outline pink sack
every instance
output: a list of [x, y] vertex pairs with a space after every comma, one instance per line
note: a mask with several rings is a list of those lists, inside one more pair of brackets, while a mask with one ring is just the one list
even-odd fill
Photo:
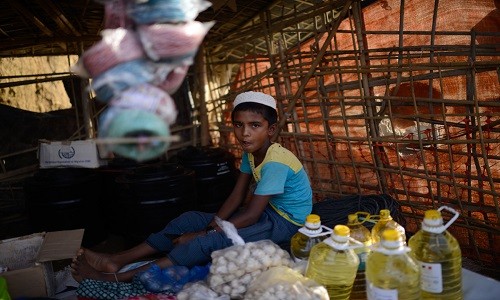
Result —
[[176, 67], [171, 71], [169, 72], [165, 79], [157, 85], [160, 88], [166, 92], [171, 95], [175, 93], [181, 85], [183, 82], [189, 68], [189, 65], [181, 65]]
[[85, 51], [80, 58], [83, 66], [88, 73], [90, 77], [96, 77], [107, 70], [121, 63], [126, 62], [140, 58], [145, 57], [145, 54], [138, 38], [134, 31], [122, 28], [118, 28], [114, 29], [106, 29], [101, 32], [103, 39]]
[[132, 86], [124, 91], [118, 96], [113, 99], [110, 103], [111, 106], [116, 107], [130, 109], [138, 109], [154, 113], [164, 120], [167, 124], [171, 125], [176, 121], [177, 111], [173, 99], [165, 92], [161, 89], [147, 83]]
[[153, 60], [157, 61], [167, 58], [183, 58], [187, 56], [194, 56], [199, 46], [207, 33], [214, 23], [213, 21], [204, 23], [196, 21], [191, 21], [184, 23], [173, 24], [167, 23], [160, 23], [149, 25], [138, 25], [137, 32], [147, 55]]

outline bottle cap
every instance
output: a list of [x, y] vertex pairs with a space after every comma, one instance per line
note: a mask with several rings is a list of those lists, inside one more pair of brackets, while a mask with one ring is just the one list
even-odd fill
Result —
[[359, 223], [357, 214], [349, 214], [348, 217], [348, 224], [354, 224]]
[[363, 243], [355, 239], [350, 237], [350, 230], [348, 226], [344, 225], [336, 225], [334, 228], [330, 238], [324, 240], [323, 243], [324, 243], [333, 248], [339, 250], [343, 250], [359, 248], [364, 247]]
[[334, 228], [333, 234], [334, 234], [341, 237], [349, 237], [350, 233], [350, 230], [347, 226], [343, 225], [336, 225]]
[[[436, 210], [427, 210], [424, 215], [424, 218], [422, 224], [422, 230], [433, 233], [437, 233], [439, 234], [444, 232], [459, 216], [459, 212], [450, 207], [446, 206], [442, 206]], [[441, 213], [442, 210], [446, 210], [454, 214], [454, 215], [445, 225]]]
[[381, 211], [380, 209], [380, 219], [391, 219], [390, 210], [386, 209], [382, 209]]
[[442, 219], [441, 212], [437, 210], [426, 210], [425, 213], [424, 218], [427, 219]]
[[350, 245], [349, 241], [350, 239], [350, 228], [345, 225], [336, 225], [333, 229], [332, 233], [330, 238], [324, 240], [323, 242], [335, 249], [342, 250], [343, 250], [347, 249]]
[[375, 244], [372, 248], [372, 250], [378, 252], [383, 253], [387, 255], [400, 254], [406, 253], [410, 251], [410, 248], [405, 246], [404, 242], [403, 235], [395, 229], [390, 228], [383, 231], [381, 237], [380, 243]]
[[443, 225], [443, 219], [440, 211], [436, 210], [426, 210], [424, 214], [424, 219], [422, 224], [422, 228], [426, 230], [429, 230], [429, 228], [435, 228], [442, 227]]
[[382, 232], [382, 239], [386, 241], [397, 241], [401, 239], [401, 235], [399, 233], [396, 229], [387, 229]]
[[315, 214], [311, 214], [306, 217], [305, 227], [310, 230], [315, 230], [320, 229], [321, 225], [321, 223], [320, 216]]
[[309, 223], [317, 223], [321, 222], [320, 220], [320, 216], [316, 214], [311, 214], [306, 217], [306, 222]]

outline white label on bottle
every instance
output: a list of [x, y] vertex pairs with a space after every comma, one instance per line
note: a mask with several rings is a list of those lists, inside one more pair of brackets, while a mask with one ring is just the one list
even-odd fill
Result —
[[419, 262], [421, 269], [421, 289], [427, 292], [434, 293], [440, 293], [443, 291], [442, 276], [442, 269], [441, 264], [437, 263], [433, 263]]
[[395, 289], [382, 289], [374, 286], [371, 282], [367, 280], [366, 289], [367, 295], [367, 299], [370, 300], [398, 300], [398, 291]]

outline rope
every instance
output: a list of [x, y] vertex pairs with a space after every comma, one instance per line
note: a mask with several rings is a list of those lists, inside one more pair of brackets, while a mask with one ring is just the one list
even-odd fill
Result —
[[370, 219], [366, 221], [362, 224], [370, 230], [374, 224], [371, 220], [378, 215], [381, 209], [389, 209], [391, 213], [392, 218], [404, 228], [406, 225], [406, 221], [401, 212], [400, 204], [390, 196], [386, 194], [382, 194], [380, 195], [353, 195], [342, 197], [338, 199], [334, 199], [328, 198], [314, 204], [312, 213], [318, 214], [320, 216], [322, 225], [332, 228], [338, 224], [346, 224], [348, 215], [357, 213], [358, 212], [365, 212], [370, 214]]

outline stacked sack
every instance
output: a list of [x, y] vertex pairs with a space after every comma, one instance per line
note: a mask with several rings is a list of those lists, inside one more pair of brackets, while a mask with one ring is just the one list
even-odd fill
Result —
[[[171, 95], [176, 92], [182, 83], [201, 43], [214, 22], [202, 23], [194, 20], [200, 12], [210, 7], [211, 3], [205, 0], [96, 0], [103, 3], [105, 14], [105, 28], [101, 33], [102, 39], [83, 53], [77, 64], [73, 67], [73, 71], [81, 77], [92, 78], [91, 88], [95, 93], [97, 100], [110, 105], [100, 118], [99, 137], [105, 140], [120, 140], [128, 142], [108, 142], [102, 150], [106, 153], [113, 152], [122, 156], [139, 161], [149, 160], [161, 155], [169, 146], [170, 126], [176, 121], [177, 112]], [[154, 143], [149, 138], [158, 138]]]

